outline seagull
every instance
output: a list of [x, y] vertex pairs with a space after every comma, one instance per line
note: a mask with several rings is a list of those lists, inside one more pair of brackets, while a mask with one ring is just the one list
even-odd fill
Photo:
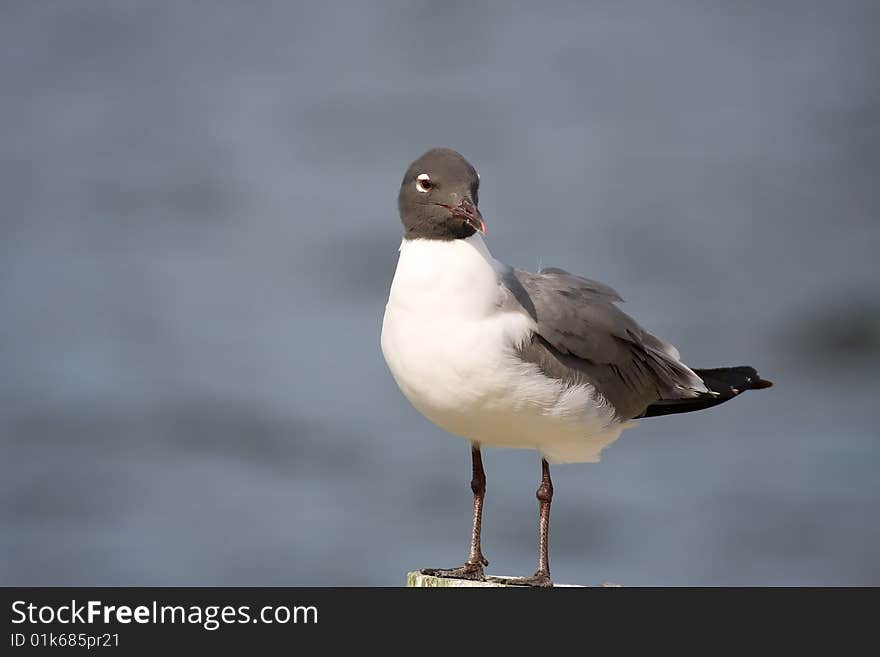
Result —
[[696, 411], [721, 404], [748, 390], [772, 386], [749, 366], [697, 369], [685, 365], [676, 347], [648, 332], [616, 305], [623, 300], [612, 287], [553, 267], [534, 273], [514, 268], [492, 257], [484, 239], [486, 227], [478, 207], [479, 174], [458, 151], [434, 147], [407, 168], [397, 198], [404, 233], [382, 325], [381, 346], [386, 363], [401, 392], [419, 412], [442, 429], [470, 441], [472, 462], [473, 522], [469, 555], [463, 567], [422, 570], [422, 574], [485, 581], [488, 562], [481, 550], [482, 509], [487, 486], [480, 448], [486, 446], [535, 450], [541, 455], [541, 479], [536, 494], [539, 504], [539, 567], [532, 577], [491, 579], [517, 585], [552, 586], [549, 564], [549, 522], [553, 488], [549, 464], [599, 461], [600, 452], [640, 418]]

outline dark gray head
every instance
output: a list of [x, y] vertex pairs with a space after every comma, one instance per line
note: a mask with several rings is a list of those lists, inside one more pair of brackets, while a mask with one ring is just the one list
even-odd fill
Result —
[[435, 148], [428, 151], [410, 165], [404, 176], [398, 196], [398, 205], [406, 239], [418, 239], [451, 240], [469, 237], [479, 230], [485, 234], [485, 226], [477, 207], [478, 197], [479, 177], [473, 166], [458, 152], [445, 148]]

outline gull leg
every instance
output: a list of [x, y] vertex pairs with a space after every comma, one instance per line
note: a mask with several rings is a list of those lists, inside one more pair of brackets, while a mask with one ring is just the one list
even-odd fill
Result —
[[478, 444], [472, 444], [472, 474], [471, 487], [473, 494], [473, 521], [471, 543], [468, 561], [461, 567], [449, 569], [422, 569], [422, 574], [431, 576], [480, 580], [484, 579], [484, 566], [488, 566], [488, 561], [483, 555], [481, 549], [481, 534], [482, 510], [486, 487], [486, 479], [483, 467], [480, 448]]
[[536, 496], [539, 502], [540, 515], [539, 528], [539, 552], [538, 569], [533, 576], [522, 578], [506, 578], [490, 577], [490, 581], [513, 585], [548, 587], [552, 586], [549, 568], [549, 526], [550, 510], [553, 494], [553, 487], [550, 475], [549, 464], [546, 459], [542, 459], [542, 477], [541, 482], [536, 492]]

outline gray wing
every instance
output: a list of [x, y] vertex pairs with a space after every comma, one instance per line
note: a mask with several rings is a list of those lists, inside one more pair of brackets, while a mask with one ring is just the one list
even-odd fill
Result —
[[623, 300], [610, 286], [549, 267], [536, 274], [521, 270], [511, 269], [502, 274], [502, 280], [516, 301], [538, 324], [530, 342], [522, 346], [520, 355], [527, 361], [536, 363], [546, 375], [573, 383], [587, 383], [594, 386], [614, 408], [618, 417], [628, 419], [641, 415], [648, 405], [657, 401], [693, 397], [708, 391], [701, 379], [679, 360], [679, 354], [674, 347], [646, 331], [614, 304]]

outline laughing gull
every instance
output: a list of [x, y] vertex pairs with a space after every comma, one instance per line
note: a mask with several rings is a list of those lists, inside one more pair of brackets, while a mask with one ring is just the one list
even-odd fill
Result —
[[493, 258], [483, 239], [486, 229], [478, 207], [479, 176], [473, 166], [457, 151], [435, 147], [413, 162], [405, 173], [397, 199], [404, 235], [383, 321], [381, 347], [388, 366], [400, 390], [416, 409], [440, 427], [470, 441], [472, 458], [473, 526], [469, 557], [462, 568], [422, 570], [427, 575], [483, 580], [488, 562], [481, 552], [480, 536], [485, 483], [481, 446], [535, 449], [541, 455], [542, 478], [536, 494], [540, 504], [538, 571], [532, 577], [515, 579], [509, 583], [551, 586], [548, 556], [549, 516], [553, 491], [549, 463], [597, 462], [601, 451], [639, 418], [694, 411], [721, 404], [747, 390], [772, 386], [748, 366], [695, 370], [682, 363], [678, 349], [644, 329], [615, 305], [623, 299], [609, 286], [553, 267], [533, 273], [513, 268]]

